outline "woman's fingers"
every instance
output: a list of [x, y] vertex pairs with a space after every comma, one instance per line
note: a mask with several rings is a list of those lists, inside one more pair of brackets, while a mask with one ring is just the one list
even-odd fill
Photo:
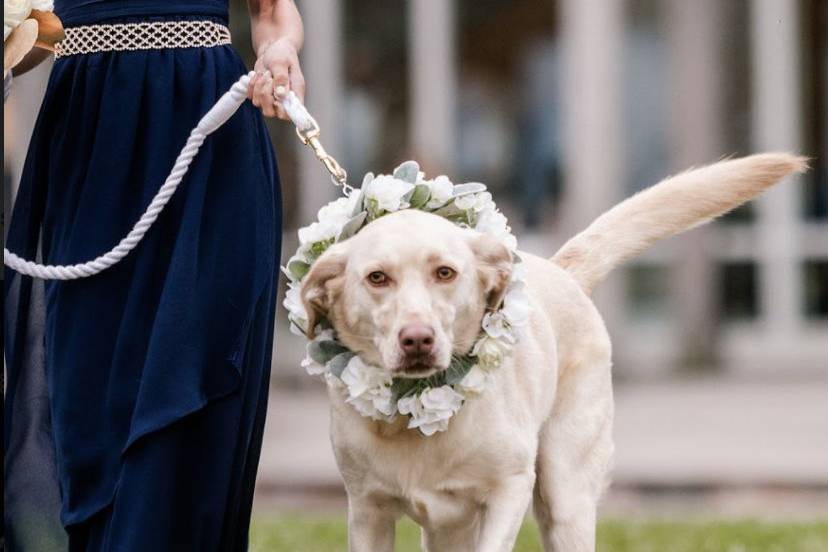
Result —
[[247, 95], [248, 99], [253, 100], [254, 98], [254, 94], [255, 86], [261, 74], [257, 71], [251, 79], [248, 86]]
[[287, 39], [279, 39], [262, 45], [259, 51], [259, 56], [255, 68], [257, 73], [251, 81], [248, 93], [254, 104], [259, 107], [264, 115], [270, 117], [276, 116], [285, 120], [289, 119], [282, 105], [283, 97], [291, 91], [295, 92], [300, 100], [304, 102], [305, 86], [304, 76], [301, 71], [297, 52], [295, 46]]
[[304, 103], [305, 93], [305, 79], [298, 63], [295, 64], [290, 67], [290, 88], [297, 96], [302, 103]]
[[288, 118], [281, 104], [281, 100], [290, 88], [290, 84], [289, 73], [287, 64], [274, 64], [270, 67], [273, 74], [273, 86], [271, 98], [274, 102], [275, 112], [276, 116], [286, 121]]
[[264, 116], [269, 117], [274, 117], [276, 113], [272, 98], [273, 82], [273, 77], [269, 71], [265, 71], [263, 75], [258, 80], [254, 88], [254, 92], [253, 103], [260, 108]]

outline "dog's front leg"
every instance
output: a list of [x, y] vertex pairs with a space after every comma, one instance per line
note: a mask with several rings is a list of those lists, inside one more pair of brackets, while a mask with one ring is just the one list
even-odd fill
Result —
[[349, 547], [350, 552], [393, 552], [395, 539], [396, 510], [393, 504], [387, 500], [379, 500], [373, 497], [349, 498], [348, 517]]
[[534, 470], [530, 470], [525, 473], [514, 475], [499, 482], [497, 486], [490, 492], [486, 502], [477, 551], [482, 552], [508, 552], [512, 550], [532, 496], [535, 478]]

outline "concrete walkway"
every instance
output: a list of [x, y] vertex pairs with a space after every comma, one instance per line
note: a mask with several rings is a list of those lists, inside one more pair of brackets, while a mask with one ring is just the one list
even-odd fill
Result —
[[[613, 477], [615, 494], [622, 497], [633, 491], [664, 492], [671, 489], [683, 493], [726, 488], [776, 489], [777, 494], [795, 489], [818, 492], [823, 500], [828, 489], [828, 381], [791, 383], [734, 381], [725, 379], [708, 379], [688, 382], [616, 384], [616, 466]], [[321, 492], [340, 493], [341, 484], [329, 443], [327, 397], [319, 390], [290, 391], [273, 389], [259, 477], [260, 493], [312, 494]]]

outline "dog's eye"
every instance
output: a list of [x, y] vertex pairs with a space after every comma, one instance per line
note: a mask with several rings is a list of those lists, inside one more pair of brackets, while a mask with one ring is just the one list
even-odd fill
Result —
[[450, 281], [454, 279], [457, 274], [455, 270], [447, 266], [441, 266], [436, 271], [436, 275], [439, 280], [444, 281]]
[[372, 285], [377, 286], [385, 286], [388, 282], [388, 278], [386, 274], [381, 271], [374, 271], [369, 274], [367, 279]]

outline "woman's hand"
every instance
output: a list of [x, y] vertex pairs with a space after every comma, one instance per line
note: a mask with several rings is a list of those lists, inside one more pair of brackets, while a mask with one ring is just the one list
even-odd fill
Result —
[[298, 53], [290, 40], [284, 38], [263, 44], [260, 49], [259, 56], [254, 67], [256, 74], [250, 83], [248, 93], [254, 105], [260, 108], [266, 117], [278, 117], [287, 121], [287, 115], [281, 105], [274, 100], [282, 97], [292, 90], [304, 103], [305, 83], [298, 57]]
[[257, 54], [257, 60], [254, 67], [256, 74], [251, 80], [248, 91], [248, 96], [267, 118], [276, 116], [287, 121], [288, 117], [278, 100], [292, 90], [304, 103], [305, 83], [298, 57], [298, 52], [302, 45], [304, 36], [302, 22], [293, 0], [248, 0], [251, 21], [253, 44]]

